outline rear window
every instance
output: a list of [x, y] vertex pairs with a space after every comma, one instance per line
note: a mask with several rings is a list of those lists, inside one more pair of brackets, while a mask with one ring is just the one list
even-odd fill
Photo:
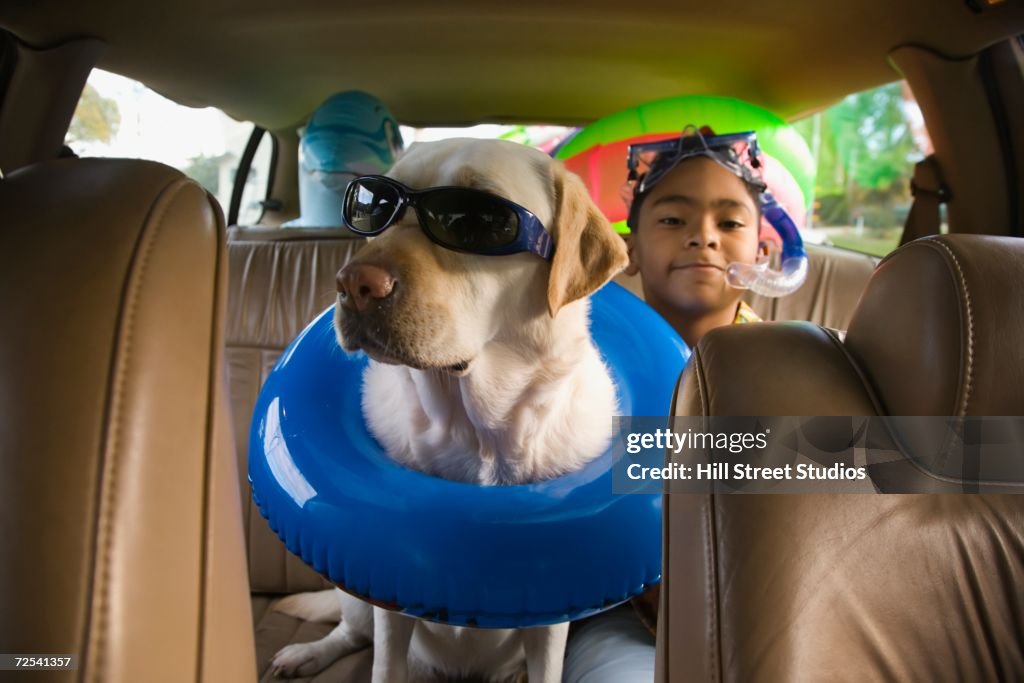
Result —
[[830, 108], [797, 122], [795, 126], [804, 136], [817, 160], [817, 179], [807, 231], [809, 239], [880, 256], [885, 255], [897, 246], [912, 201], [910, 183], [916, 163], [932, 152], [932, 145], [919, 108], [907, 84], [900, 81], [850, 95]]
[[447, 127], [417, 128], [401, 126], [402, 137], [406, 147], [415, 142], [432, 141], [455, 137], [466, 137], [503, 139], [535, 147], [549, 154], [577, 128], [549, 125], [483, 124], [466, 127]]

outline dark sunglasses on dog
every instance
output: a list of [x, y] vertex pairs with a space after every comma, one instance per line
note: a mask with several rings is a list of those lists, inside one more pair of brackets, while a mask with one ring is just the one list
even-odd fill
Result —
[[529, 211], [511, 201], [486, 191], [463, 187], [438, 187], [421, 190], [413, 190], [388, 177], [371, 175], [358, 177], [349, 183], [344, 197], [342, 216], [345, 225], [355, 233], [368, 236], [378, 235], [403, 217], [408, 206], [414, 209], [421, 228], [430, 240], [443, 247], [457, 251], [488, 255], [503, 255], [529, 251], [547, 260], [552, 258], [554, 247], [551, 237], [537, 217]]

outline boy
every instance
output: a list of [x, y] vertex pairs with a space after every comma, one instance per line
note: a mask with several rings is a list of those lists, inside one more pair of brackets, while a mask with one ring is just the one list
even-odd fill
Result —
[[[709, 330], [723, 325], [761, 321], [741, 299], [744, 276], [761, 271], [769, 253], [765, 242], [760, 241], [762, 208], [773, 204], [758, 171], [761, 165], [755, 136], [750, 133], [716, 136], [707, 128], [698, 131], [688, 128], [679, 139], [631, 146], [629, 161], [630, 179], [626, 187], [630, 204], [629, 274], [641, 273], [644, 298], [669, 323], [692, 349]], [[633, 600], [633, 609], [625, 605], [578, 624], [568, 644], [564, 673], [565, 683], [628, 683], [653, 681], [655, 653], [653, 631], [657, 621], [658, 587]]]
[[[761, 220], [761, 196], [765, 188], [751, 162], [751, 139], [744, 140], [742, 135], [713, 136], [697, 133], [672, 142], [676, 148], [646, 154], [653, 157], [642, 176], [632, 182], [632, 200], [628, 222], [632, 232], [629, 240], [630, 270], [641, 274], [645, 300], [669, 322], [692, 349], [709, 329], [732, 323], [758, 321], [756, 314], [741, 300], [742, 290], [731, 284], [727, 271], [732, 264], [752, 265], [767, 257], [767, 246], [759, 240]], [[631, 172], [644, 171], [643, 144], [638, 151], [631, 150]]]

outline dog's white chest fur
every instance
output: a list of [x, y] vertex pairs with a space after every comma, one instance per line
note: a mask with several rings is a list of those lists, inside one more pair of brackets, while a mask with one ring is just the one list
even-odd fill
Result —
[[393, 459], [411, 468], [447, 479], [487, 485], [508, 485], [549, 479], [579, 468], [606, 448], [611, 432], [610, 416], [616, 412], [615, 391], [607, 370], [589, 339], [581, 339], [568, 359], [529, 359], [499, 346], [490, 348], [487, 354], [475, 359], [469, 376], [457, 377], [442, 371], [421, 371], [402, 366], [371, 363], [365, 376], [363, 410], [371, 430]]

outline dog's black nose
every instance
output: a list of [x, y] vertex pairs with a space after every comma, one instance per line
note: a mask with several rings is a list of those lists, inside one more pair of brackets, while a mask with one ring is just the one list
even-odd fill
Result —
[[337, 290], [340, 296], [342, 305], [363, 312], [373, 301], [384, 299], [391, 295], [397, 283], [396, 278], [384, 268], [366, 263], [352, 263], [341, 269], [337, 275]]

